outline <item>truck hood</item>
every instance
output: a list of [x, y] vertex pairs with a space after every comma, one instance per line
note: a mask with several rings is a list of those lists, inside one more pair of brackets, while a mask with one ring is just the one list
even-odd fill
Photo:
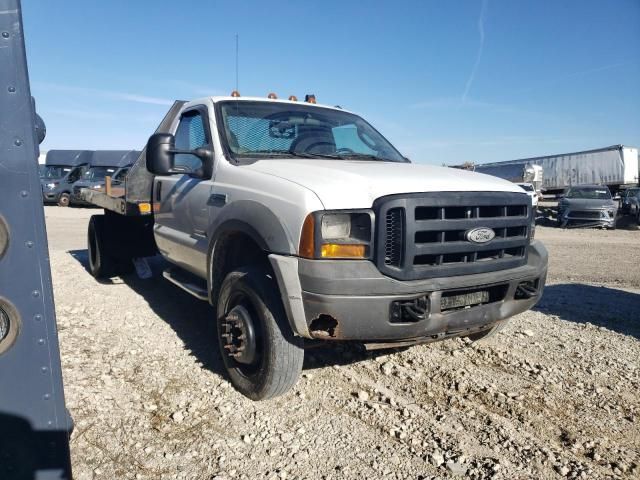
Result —
[[370, 208], [376, 198], [393, 194], [445, 191], [480, 191], [525, 193], [518, 185], [492, 176], [451, 168], [420, 164], [381, 162], [375, 161], [271, 159], [256, 162], [242, 167], [288, 180], [312, 190], [319, 198], [325, 209]]

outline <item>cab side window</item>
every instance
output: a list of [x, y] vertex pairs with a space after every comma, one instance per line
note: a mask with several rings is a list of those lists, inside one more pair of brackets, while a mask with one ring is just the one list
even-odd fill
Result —
[[[178, 126], [175, 136], [175, 143], [176, 149], [187, 150], [194, 150], [207, 144], [207, 137], [205, 131], [205, 124], [204, 119], [198, 111], [190, 111], [183, 115]], [[188, 154], [177, 154], [175, 157], [175, 168], [183, 167], [189, 171], [195, 171], [202, 167], [202, 163], [200, 159], [194, 155]]]
[[79, 180], [80, 178], [81, 170], [78, 168], [76, 168], [68, 175], [67, 179], [68, 183], [73, 183]]

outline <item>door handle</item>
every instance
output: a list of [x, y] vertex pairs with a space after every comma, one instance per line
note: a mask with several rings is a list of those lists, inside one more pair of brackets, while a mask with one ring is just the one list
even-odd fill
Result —
[[156, 201], [159, 202], [161, 201], [161, 198], [162, 182], [160, 181], [157, 182], [156, 195]]

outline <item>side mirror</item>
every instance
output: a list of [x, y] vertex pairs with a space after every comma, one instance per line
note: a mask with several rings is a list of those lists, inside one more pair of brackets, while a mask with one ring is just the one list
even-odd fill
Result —
[[35, 130], [37, 139], [39, 144], [41, 144], [44, 140], [46, 136], [46, 128], [45, 123], [41, 117], [37, 114], [36, 113], [36, 117]]
[[147, 170], [156, 175], [168, 175], [172, 173], [174, 161], [175, 139], [174, 135], [166, 133], [155, 133], [149, 139], [146, 148], [146, 164]]
[[[192, 151], [175, 149], [175, 139], [174, 135], [166, 133], [156, 133], [149, 138], [146, 149], [146, 165], [148, 170], [156, 175], [188, 174], [196, 177], [205, 178], [210, 178], [213, 171], [213, 152], [210, 147], [201, 147]], [[184, 154], [193, 155], [199, 158], [202, 162], [202, 167], [196, 171], [190, 171], [189, 168], [181, 167], [175, 167], [175, 154]]]

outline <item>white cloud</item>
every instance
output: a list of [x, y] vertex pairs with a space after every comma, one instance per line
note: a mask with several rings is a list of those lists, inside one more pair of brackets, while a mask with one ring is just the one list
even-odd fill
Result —
[[475, 62], [472, 69], [469, 77], [467, 80], [464, 92], [463, 93], [461, 99], [463, 103], [466, 103], [468, 95], [475, 78], [475, 76], [481, 60], [484, 47], [485, 34], [484, 29], [484, 21], [488, 0], [483, 0], [482, 2], [481, 11], [478, 20], [478, 28], [480, 39], [479, 46]]
[[155, 105], [169, 106], [173, 104], [173, 100], [156, 97], [135, 94], [135, 93], [120, 92], [101, 89], [55, 84], [57, 83], [34, 82], [34, 88], [39, 89], [66, 93], [70, 95], [97, 96], [114, 100]]

